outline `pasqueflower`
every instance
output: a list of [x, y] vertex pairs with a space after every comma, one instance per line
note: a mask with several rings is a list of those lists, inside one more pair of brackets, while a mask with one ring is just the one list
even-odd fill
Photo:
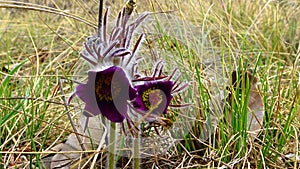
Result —
[[136, 94], [136, 90], [131, 86], [127, 77], [124, 71], [121, 67], [116, 66], [112, 66], [102, 71], [96, 71], [92, 70], [88, 72], [88, 80], [86, 84], [80, 84], [76, 89], [75, 93], [79, 98], [85, 102], [84, 115], [88, 117], [97, 115], [101, 114], [111, 121], [114, 122], [123, 122], [124, 118], [128, 118], [127, 109], [127, 101], [135, 98]]
[[139, 78], [132, 81], [137, 82], [143, 82], [141, 84], [134, 86], [138, 93], [134, 100], [132, 102], [132, 106], [137, 112], [141, 114], [146, 121], [151, 122], [155, 121], [159, 121], [159, 119], [163, 114], [167, 114], [168, 107], [181, 107], [187, 105], [172, 105], [170, 104], [174, 94], [178, 93], [185, 89], [188, 85], [188, 83], [179, 83], [180, 74], [175, 78], [177, 70], [176, 68], [170, 76], [162, 75], [163, 64], [162, 62], [158, 62], [153, 72], [152, 76], [139, 77]]
[[123, 122], [125, 118], [131, 127], [133, 123], [127, 112], [128, 106], [128, 102], [136, 97], [136, 89], [132, 87], [131, 82], [132, 77], [134, 76], [133, 71], [138, 59], [135, 56], [142, 42], [143, 34], [141, 34], [134, 45], [131, 45], [134, 32], [138, 25], [145, 19], [148, 14], [146, 13], [141, 15], [132, 23], [128, 25], [129, 15], [126, 15], [125, 10], [120, 12], [110, 35], [107, 32], [107, 27], [106, 29], [108, 14], [108, 10], [106, 10], [103, 21], [103, 26], [101, 36], [95, 36], [89, 37], [83, 46], [83, 50], [80, 52], [80, 56], [86, 61], [92, 65], [92, 69], [88, 71], [88, 79], [86, 83], [80, 84], [77, 86], [75, 91], [69, 101], [76, 95], [85, 103], [85, 105], [83, 114], [88, 117], [99, 115], [102, 115], [112, 122], [122, 123], [123, 128]]

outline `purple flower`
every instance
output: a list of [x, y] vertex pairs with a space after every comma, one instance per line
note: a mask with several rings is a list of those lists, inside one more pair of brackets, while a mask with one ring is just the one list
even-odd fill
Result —
[[128, 100], [132, 100], [136, 95], [136, 90], [131, 86], [127, 77], [123, 69], [116, 66], [112, 66], [102, 71], [96, 71], [92, 70], [88, 72], [88, 80], [86, 84], [80, 84], [76, 89], [75, 93], [85, 104], [84, 111], [84, 115], [88, 117], [97, 115], [101, 114], [111, 121], [114, 122], [123, 122], [124, 118], [129, 118], [127, 113], [128, 105]]
[[135, 86], [135, 88], [138, 92], [137, 96], [133, 102], [133, 107], [139, 111], [137, 112], [143, 112], [144, 116], [146, 114], [145, 120], [148, 121], [152, 121], [152, 119], [163, 114], [167, 114], [167, 109], [170, 103], [173, 96], [171, 94], [174, 83], [171, 81], [157, 81], [153, 81], [145, 82], [144, 84]]
[[134, 87], [137, 90], [138, 94], [134, 100], [132, 100], [132, 106], [139, 114], [143, 115], [143, 118], [148, 122], [159, 121], [158, 117], [160, 117], [164, 114], [167, 114], [168, 107], [180, 107], [187, 106], [187, 104], [183, 105], [172, 105], [170, 104], [174, 94], [178, 93], [185, 89], [188, 85], [188, 83], [180, 83], [179, 81], [180, 75], [177, 76], [174, 81], [172, 80], [177, 72], [176, 68], [170, 76], [162, 75], [162, 70], [164, 66], [163, 62], [158, 62], [155, 67], [152, 76], [148, 76], [142, 77], [138, 74], [136, 74], [137, 78], [132, 81], [135, 82], [143, 82], [143, 83]]

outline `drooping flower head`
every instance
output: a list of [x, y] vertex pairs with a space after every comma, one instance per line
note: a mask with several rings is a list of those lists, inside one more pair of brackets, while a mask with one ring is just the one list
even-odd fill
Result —
[[158, 62], [151, 76], [140, 77], [132, 81], [143, 83], [135, 86], [134, 87], [138, 93], [136, 97], [132, 102], [133, 108], [139, 113], [144, 116], [143, 118], [148, 122], [159, 121], [161, 116], [168, 113], [168, 107], [180, 107], [186, 105], [171, 105], [171, 101], [173, 97], [173, 95], [185, 89], [188, 85], [188, 83], [180, 83], [179, 81], [180, 75], [176, 76], [177, 69], [176, 68], [170, 76], [163, 75], [162, 72], [164, 65], [162, 62]]
[[134, 107], [144, 112], [151, 111], [153, 112], [148, 116], [163, 114], [167, 114], [167, 108], [173, 96], [171, 95], [172, 89], [174, 85], [172, 81], [162, 81], [152, 80], [154, 81], [145, 82], [144, 84], [135, 86], [135, 88], [138, 92], [138, 96], [135, 99], [134, 103]]

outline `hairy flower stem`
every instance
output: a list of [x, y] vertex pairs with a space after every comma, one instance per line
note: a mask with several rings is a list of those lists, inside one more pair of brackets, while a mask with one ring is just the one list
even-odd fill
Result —
[[107, 160], [108, 162], [107, 167], [108, 165], [107, 169], [114, 169], [116, 165], [116, 161], [114, 160], [116, 160], [115, 156], [116, 152], [115, 147], [117, 135], [116, 137], [116, 123], [112, 122], [110, 122], [109, 124], [108, 122], [108, 126], [110, 123], [109, 132], [109, 143], [107, 144], [108, 146], [108, 160]]
[[[140, 153], [140, 134], [141, 128], [140, 130], [140, 125], [138, 125], [139, 131], [140, 132], [136, 132], [134, 137], [133, 138], [133, 169], [139, 169], [140, 163], [139, 155]], [[137, 118], [136, 120], [138, 120]]]
[[140, 134], [137, 134], [135, 138], [134, 137], [133, 152], [133, 169], [139, 169], [140, 163], [139, 155], [140, 151], [139, 152], [140, 146]]

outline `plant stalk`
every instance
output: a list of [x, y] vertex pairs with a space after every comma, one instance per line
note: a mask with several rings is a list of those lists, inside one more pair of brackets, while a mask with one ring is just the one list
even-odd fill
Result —
[[114, 160], [116, 160], [115, 156], [116, 152], [115, 147], [117, 135], [116, 137], [116, 123], [111, 122], [107, 124], [111, 126], [109, 126], [109, 143], [107, 143], [108, 147], [108, 160], [107, 169], [114, 169], [116, 165], [116, 161]]

